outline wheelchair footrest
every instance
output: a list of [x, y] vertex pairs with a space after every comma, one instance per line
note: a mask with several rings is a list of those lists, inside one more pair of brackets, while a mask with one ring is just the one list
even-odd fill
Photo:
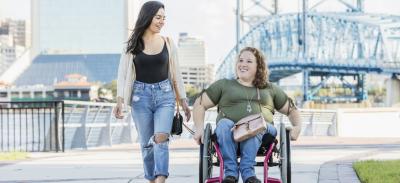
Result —
[[[270, 162], [272, 163], [268, 163], [268, 166], [271, 167], [277, 166], [280, 164], [278, 163]], [[258, 166], [263, 167], [264, 166], [264, 162], [257, 162], [255, 166]]]
[[279, 163], [271, 162], [272, 163], [268, 163], [269, 168], [270, 167], [279, 166]]
[[262, 162], [257, 162], [255, 166], [264, 166], [264, 163]]

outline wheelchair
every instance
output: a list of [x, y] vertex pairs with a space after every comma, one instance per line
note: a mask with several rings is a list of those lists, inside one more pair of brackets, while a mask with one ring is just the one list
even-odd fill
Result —
[[[284, 124], [280, 122], [279, 136], [279, 140], [271, 136], [272, 135], [265, 134], [262, 139], [262, 143], [257, 153], [257, 157], [264, 157], [262, 162], [258, 160], [255, 166], [262, 166], [264, 174], [263, 183], [291, 183], [290, 139], [290, 130], [285, 128]], [[199, 171], [199, 183], [221, 183], [224, 177], [224, 164], [217, 140], [216, 135], [213, 133], [211, 124], [207, 123], [204, 131], [203, 142], [200, 146]], [[275, 166], [279, 166], [280, 172], [280, 179], [271, 177], [268, 177], [268, 171], [269, 167], [273, 167]], [[213, 167], [219, 167], [219, 175], [213, 175]], [[238, 158], [240, 158], [240, 153], [237, 153]]]

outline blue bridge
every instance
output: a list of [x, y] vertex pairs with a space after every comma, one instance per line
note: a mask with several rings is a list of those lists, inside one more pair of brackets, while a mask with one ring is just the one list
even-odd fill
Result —
[[[367, 99], [367, 92], [365, 86], [365, 75], [369, 73], [388, 74], [395, 80], [400, 73], [400, 16], [373, 14], [358, 12], [330, 13], [318, 12], [310, 12], [306, 14], [300, 13], [275, 15], [269, 16], [252, 28], [248, 33], [241, 37], [238, 44], [231, 50], [217, 70], [217, 78], [234, 78], [234, 68], [238, 50], [247, 46], [251, 46], [261, 49], [265, 55], [270, 74], [270, 80], [276, 82], [285, 77], [299, 73], [303, 73], [303, 93], [305, 101], [314, 100], [327, 101], [325, 100], [360, 101]], [[318, 91], [326, 86], [328, 80], [332, 77], [342, 82], [341, 86], [351, 91], [351, 95], [329, 97], [317, 96]], [[310, 82], [313, 77], [318, 79], [317, 85]], [[345, 78], [352, 78], [351, 82]]]

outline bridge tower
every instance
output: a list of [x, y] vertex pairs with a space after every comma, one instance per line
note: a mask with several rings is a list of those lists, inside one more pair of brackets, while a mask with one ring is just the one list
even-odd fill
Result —
[[[360, 102], [367, 99], [367, 92], [365, 86], [366, 79], [365, 81], [366, 74], [354, 73], [328, 72], [315, 71], [311, 69], [303, 69], [303, 101], [320, 101], [324, 102], [347, 101], [353, 101]], [[236, 38], [237, 42], [236, 47], [237, 54], [239, 51], [240, 40], [242, 36], [241, 34], [246, 28], [250, 30], [268, 17], [279, 15], [280, 5], [279, 0], [253, 0], [249, 1], [237, 0], [236, 19]], [[299, 54], [298, 52], [297, 60], [309, 60], [312, 64], [312, 59], [309, 53], [309, 34], [308, 30], [310, 25], [307, 21], [308, 12], [317, 12], [321, 5], [325, 3], [325, 0], [320, 0], [309, 4], [309, 0], [302, 0], [299, 11], [298, 18], [299, 23], [297, 40], [292, 40], [298, 42]], [[331, 97], [329, 96], [318, 96], [321, 90], [327, 87], [328, 81], [335, 80], [340, 82], [339, 87], [345, 91], [351, 91], [351, 94], [345, 92], [343, 95]], [[364, 10], [364, 0], [348, 1], [350, 0], [337, 0], [336, 2], [341, 4], [344, 8], [343, 12], [362, 13]]]
[[[329, 102], [352, 101], [360, 102], [366, 100], [368, 95], [366, 89], [366, 73], [360, 74], [358, 73], [354, 74], [335, 72], [317, 72], [310, 70], [302, 70], [303, 74], [303, 98], [304, 102], [311, 101]], [[301, 30], [299, 36], [299, 45], [301, 50], [300, 52], [302, 59], [310, 59], [308, 52], [308, 29], [309, 25], [307, 22], [307, 16], [308, 12], [314, 11], [318, 11], [318, 7], [325, 1], [323, 0], [319, 1], [310, 7], [308, 0], [302, 0], [302, 11], [301, 26]], [[340, 81], [340, 85], [342, 90], [347, 91], [345, 90], [351, 91], [351, 95], [344, 93], [339, 96], [317, 96], [317, 94], [326, 84], [329, 79], [335, 79]], [[358, 13], [362, 13], [364, 10], [364, 0], [358, 0], [354, 2], [349, 2], [341, 0], [337, 0], [338, 3], [340, 3], [346, 7], [345, 11], [349, 12]], [[321, 79], [319, 83], [313, 84], [309, 81], [316, 77]], [[353, 78], [353, 83], [347, 80]]]
[[242, 32], [248, 31], [249, 30], [264, 20], [266, 16], [271, 16], [279, 14], [279, 0], [236, 0], [236, 8], [235, 12], [236, 16], [236, 51], [239, 52], [239, 46], [240, 40], [242, 36]]

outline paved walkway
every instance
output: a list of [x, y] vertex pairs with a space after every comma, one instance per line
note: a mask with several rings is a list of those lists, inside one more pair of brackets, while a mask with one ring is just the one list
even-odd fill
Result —
[[358, 183], [360, 182], [352, 166], [353, 161], [342, 161], [338, 162], [331, 162], [323, 164], [320, 168], [318, 180], [319, 183]]
[[[62, 182], [73, 183], [83, 182], [93, 183], [97, 182], [118, 183], [124, 182], [139, 183], [146, 183], [143, 179], [142, 166], [138, 144], [130, 144], [116, 146], [112, 148], [97, 148], [86, 151], [76, 150], [63, 153], [31, 153], [31, 158], [27, 160], [9, 164], [11, 162], [0, 162], [0, 183]], [[292, 160], [292, 167], [293, 183], [331, 183], [344, 182], [348, 183], [357, 182], [358, 180], [354, 178], [355, 174], [351, 167], [351, 162], [357, 159], [367, 159], [371, 158], [380, 159], [400, 159], [400, 139], [360, 139], [317, 137], [302, 137], [299, 141], [293, 143]], [[170, 175], [168, 182], [172, 183], [189, 182], [198, 182], [198, 147], [194, 144], [192, 140], [177, 140], [171, 143], [170, 164]], [[274, 177], [279, 177], [279, 169], [273, 168], [269, 173]], [[257, 167], [256, 171], [259, 177], [262, 178], [262, 169]]]

